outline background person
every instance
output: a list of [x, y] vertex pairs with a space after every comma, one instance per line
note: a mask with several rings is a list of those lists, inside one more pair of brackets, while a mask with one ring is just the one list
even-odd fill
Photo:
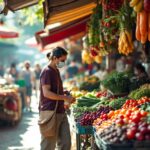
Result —
[[26, 104], [25, 111], [31, 111], [31, 107], [30, 104], [31, 106], [31, 102], [32, 90], [34, 84], [35, 86], [35, 75], [32, 69], [31, 68], [30, 63], [29, 61], [25, 61], [24, 63], [24, 67], [22, 71], [22, 76], [24, 80], [26, 89]]

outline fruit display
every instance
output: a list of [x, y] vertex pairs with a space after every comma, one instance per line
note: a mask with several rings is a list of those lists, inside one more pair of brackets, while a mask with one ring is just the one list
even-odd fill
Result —
[[80, 125], [85, 126], [92, 126], [93, 123], [95, 119], [96, 119], [100, 116], [104, 117], [103, 118], [107, 117], [106, 114], [111, 110], [113, 109], [107, 106], [105, 108], [104, 106], [100, 106], [98, 110], [93, 112], [87, 112], [82, 115], [78, 118], [77, 117], [77, 121]]
[[148, 121], [149, 115], [149, 109], [150, 99], [145, 97], [142, 98], [138, 100], [127, 100], [123, 106], [121, 107], [123, 108], [114, 111], [110, 111], [105, 118], [103, 120], [101, 116], [94, 121], [93, 124], [96, 130], [97, 135], [105, 141], [105, 142], [110, 143], [122, 143], [120, 144], [127, 143], [132, 143], [135, 141], [145, 141], [150, 140], [150, 125]]
[[98, 109], [96, 107], [92, 108], [94, 107], [90, 107], [82, 106], [84, 107], [79, 107], [75, 104], [74, 103], [71, 107], [71, 112], [74, 117], [75, 120], [77, 120], [77, 118], [78, 118], [85, 113], [94, 112]]

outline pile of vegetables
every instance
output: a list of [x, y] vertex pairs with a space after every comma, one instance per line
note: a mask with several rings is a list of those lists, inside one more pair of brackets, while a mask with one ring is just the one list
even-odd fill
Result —
[[94, 105], [100, 102], [100, 99], [94, 96], [90, 97], [92, 96], [88, 97], [90, 96], [83, 96], [77, 99], [77, 106], [80, 107], [85, 107], [83, 106], [89, 107]]
[[129, 97], [133, 99], [139, 99], [144, 96], [150, 97], [150, 84], [146, 84], [140, 87], [140, 88], [133, 91], [129, 94]]
[[150, 13], [149, 13], [144, 10], [138, 13], [137, 14], [136, 30], [136, 39], [142, 43], [143, 44], [145, 44], [147, 40], [150, 41]]
[[134, 11], [137, 12], [136, 27], [136, 39], [142, 43], [143, 44], [145, 44], [147, 40], [150, 41], [150, 1], [148, 0], [131, 0], [130, 3], [130, 7], [133, 7]]
[[102, 82], [101, 84], [106, 88], [108, 89], [115, 94], [126, 93], [130, 92], [129, 91], [130, 80], [129, 79], [128, 74], [123, 72], [124, 73], [115, 72], [113, 72], [107, 76]]
[[127, 97], [119, 97], [121, 98], [114, 99], [109, 102], [109, 106], [115, 110], [120, 109], [126, 101], [127, 99]]

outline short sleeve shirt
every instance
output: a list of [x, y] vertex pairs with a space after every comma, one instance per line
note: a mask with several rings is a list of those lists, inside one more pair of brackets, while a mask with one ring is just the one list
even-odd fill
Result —
[[[40, 75], [40, 96], [39, 111], [50, 110], [54, 110], [56, 105], [57, 100], [50, 99], [46, 97], [45, 98], [43, 92], [42, 87], [44, 85], [50, 85], [51, 89], [49, 90], [57, 94], [63, 95], [63, 87], [62, 82], [59, 71], [60, 70], [56, 70], [49, 66], [46, 66], [42, 71]], [[65, 112], [64, 105], [64, 101], [62, 100], [63, 101], [58, 101], [57, 113], [63, 113]]]

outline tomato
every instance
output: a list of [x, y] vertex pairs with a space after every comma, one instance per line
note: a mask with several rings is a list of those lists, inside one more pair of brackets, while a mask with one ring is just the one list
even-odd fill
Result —
[[117, 124], [122, 125], [124, 124], [124, 120], [122, 119], [117, 119], [116, 122]]
[[139, 122], [141, 118], [140, 119], [139, 115], [134, 115], [131, 117], [131, 121], [135, 123], [138, 123]]
[[135, 138], [135, 134], [136, 134], [135, 130], [128, 130], [126, 134], [127, 138], [130, 139], [134, 139]]
[[126, 111], [125, 115], [126, 117], [130, 117], [130, 116], [132, 112], [133, 111], [130, 110]]
[[142, 117], [146, 117], [148, 113], [147, 112], [142, 110], [141, 112], [140, 110], [140, 114]]

